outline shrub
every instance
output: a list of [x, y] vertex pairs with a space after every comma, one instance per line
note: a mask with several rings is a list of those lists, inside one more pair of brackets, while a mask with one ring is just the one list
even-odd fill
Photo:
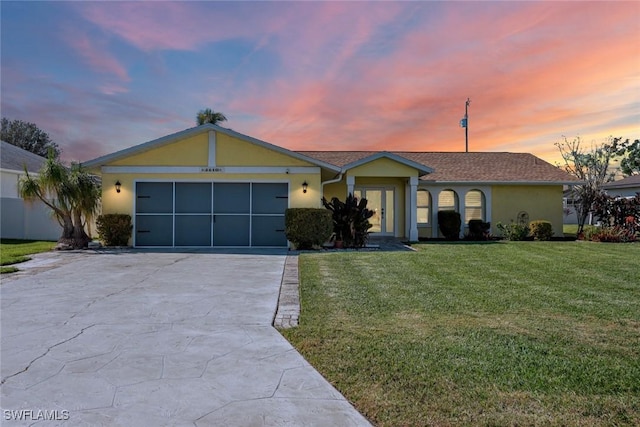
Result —
[[349, 193], [345, 202], [340, 201], [337, 197], [332, 198], [330, 202], [323, 196], [322, 203], [332, 214], [333, 226], [333, 230], [336, 240], [342, 240], [345, 247], [352, 247], [359, 248], [365, 246], [369, 236], [369, 230], [372, 226], [368, 220], [374, 215], [374, 211], [367, 209], [367, 199], [361, 198], [361, 200]]
[[468, 238], [471, 240], [488, 240], [490, 237], [490, 233], [491, 223], [482, 221], [482, 220], [475, 219], [469, 221], [468, 226], [469, 224], [469, 231]]
[[310, 249], [316, 246], [320, 246], [329, 239], [333, 230], [332, 214], [327, 209], [304, 208], [290, 208], [285, 211], [285, 234], [288, 240], [292, 242], [298, 249]]
[[634, 233], [640, 229], [640, 192], [634, 197], [612, 197], [605, 194], [599, 195], [594, 202], [593, 209], [596, 217], [602, 222], [605, 227], [612, 226], [616, 226], [625, 228]]
[[441, 232], [447, 240], [458, 240], [460, 235], [461, 217], [459, 213], [455, 211], [451, 210], [438, 211], [438, 222], [439, 228]]
[[502, 234], [502, 236], [508, 240], [513, 241], [520, 241], [527, 240], [529, 235], [529, 228], [526, 224], [515, 223], [512, 221], [509, 225], [505, 225], [500, 222], [496, 225], [498, 229]]
[[105, 246], [126, 246], [131, 236], [132, 227], [131, 216], [127, 214], [105, 214], [103, 215], [99, 215], [96, 221], [96, 226], [98, 234]]
[[535, 239], [544, 241], [549, 240], [553, 237], [553, 228], [551, 222], [544, 220], [537, 220], [529, 222], [530, 233]]
[[596, 229], [590, 236], [590, 240], [598, 242], [620, 243], [635, 242], [637, 239], [634, 231], [629, 230], [629, 229], [622, 226], [615, 226], [613, 227], [604, 227]]

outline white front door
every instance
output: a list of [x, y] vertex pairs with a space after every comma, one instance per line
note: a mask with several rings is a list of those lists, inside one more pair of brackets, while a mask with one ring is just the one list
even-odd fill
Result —
[[374, 211], [374, 215], [369, 220], [372, 225], [369, 231], [378, 235], [394, 235], [395, 229], [395, 219], [394, 210], [395, 196], [393, 188], [367, 187], [362, 187], [354, 190], [354, 194], [358, 199], [363, 198], [367, 199], [367, 209]]

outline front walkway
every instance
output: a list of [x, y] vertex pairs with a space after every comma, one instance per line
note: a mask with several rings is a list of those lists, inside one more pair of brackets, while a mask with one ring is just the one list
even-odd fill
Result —
[[270, 253], [171, 253], [132, 251], [115, 252], [52, 253], [35, 258], [39, 266], [1, 282], [1, 361], [3, 425], [29, 425], [45, 416], [59, 420], [37, 425], [138, 426], [143, 425], [166, 426], [299, 426], [365, 426], [370, 425], [272, 326], [285, 259], [283, 251]]

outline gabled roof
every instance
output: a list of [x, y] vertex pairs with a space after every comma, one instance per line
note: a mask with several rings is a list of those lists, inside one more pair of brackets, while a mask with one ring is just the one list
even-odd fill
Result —
[[619, 180], [605, 184], [601, 187], [604, 189], [623, 189], [627, 188], [640, 187], [640, 175], [632, 175]]
[[[461, 183], [467, 182], [500, 183], [520, 183], [575, 184], [579, 181], [564, 171], [528, 153], [486, 152], [392, 152], [391, 154], [401, 157], [433, 170], [433, 172], [420, 178], [426, 182]], [[361, 162], [379, 152], [371, 151], [301, 151], [306, 155], [342, 167]]]
[[206, 124], [191, 128], [131, 147], [84, 162], [83, 167], [90, 168], [104, 165], [123, 158], [133, 155], [138, 154], [173, 143], [185, 138], [207, 132], [214, 131], [234, 137], [257, 145], [313, 164], [330, 170], [337, 173], [341, 170], [336, 166], [288, 149], [254, 138], [226, 128], [211, 124]]
[[46, 158], [43, 157], [1, 140], [1, 150], [0, 155], [1, 159], [0, 163], [3, 170], [24, 171], [25, 165], [28, 172], [38, 173], [46, 161]]
[[418, 170], [422, 175], [432, 173], [433, 169], [422, 164], [390, 152], [382, 151], [384, 152], [376, 152], [368, 156], [359, 159], [342, 166], [342, 170], [345, 171], [382, 158], [387, 158]]

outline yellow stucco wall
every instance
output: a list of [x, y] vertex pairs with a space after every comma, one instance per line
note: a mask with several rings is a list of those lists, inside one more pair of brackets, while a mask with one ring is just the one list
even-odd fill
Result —
[[217, 133], [216, 149], [216, 162], [218, 166], [316, 166], [312, 164], [277, 152], [240, 139], [223, 134]]
[[193, 136], [140, 153], [113, 162], [109, 165], [146, 166], [206, 166], [208, 159], [208, 132]]
[[546, 220], [552, 223], [555, 236], [563, 236], [562, 185], [539, 186], [531, 185], [500, 185], [492, 187], [492, 233], [497, 234], [497, 223], [509, 224], [511, 220], [516, 221], [519, 212], [524, 211], [528, 213], [530, 221], [539, 220]]
[[352, 169], [347, 172], [347, 176], [366, 177], [405, 177], [418, 176], [418, 171], [411, 167], [400, 163], [394, 160], [386, 158], [381, 158], [374, 161], [364, 164]]
[[[209, 140], [208, 131], [193, 136], [184, 138], [168, 144], [112, 162], [110, 165], [129, 166], [206, 166], [208, 162], [209, 146]], [[216, 137], [216, 166], [316, 166], [310, 163], [300, 160], [241, 139], [217, 132]]]

